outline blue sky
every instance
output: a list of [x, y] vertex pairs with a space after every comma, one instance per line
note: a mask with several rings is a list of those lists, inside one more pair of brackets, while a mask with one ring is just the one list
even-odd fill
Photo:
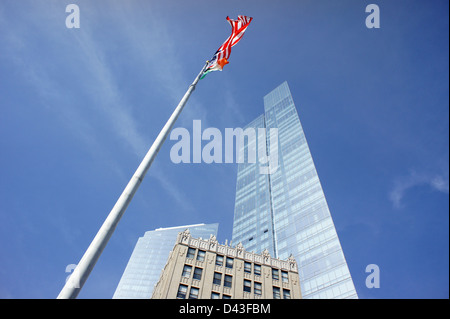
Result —
[[[201, 80], [175, 126], [192, 130], [192, 121], [200, 118], [203, 127], [229, 128], [243, 127], [263, 112], [263, 96], [286, 80], [290, 87], [358, 294], [360, 298], [449, 298], [449, 82], [448, 1], [363, 1], [359, 0], [279, 1], [68, 1], [25, 1], [2, 0], [0, 4], [0, 169], [0, 298], [55, 298], [64, 284], [67, 265], [77, 263], [166, 120], [200, 69], [231, 32], [225, 18], [244, 14], [254, 18], [243, 39], [232, 51], [229, 65]], [[176, 141], [167, 140], [156, 159], [79, 296], [83, 298], [111, 298], [138, 237], [148, 230], [195, 223], [219, 223], [219, 242], [231, 238], [237, 164], [173, 164], [168, 153]], [[65, 27], [66, 5], [76, 3], [80, 9], [80, 29], [69, 29]], [[367, 29], [365, 7], [374, 2], [380, 7], [381, 28]], [[365, 288], [365, 267], [376, 263], [380, 269], [380, 288]]]

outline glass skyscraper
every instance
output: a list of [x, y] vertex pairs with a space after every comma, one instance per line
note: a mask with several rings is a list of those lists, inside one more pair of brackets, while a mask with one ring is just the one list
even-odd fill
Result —
[[152, 295], [154, 287], [158, 281], [161, 273], [168, 259], [170, 251], [172, 250], [177, 239], [178, 233], [188, 229], [193, 237], [200, 238], [209, 239], [211, 235], [217, 236], [218, 228], [218, 223], [213, 224], [204, 224], [190, 225], [167, 228], [160, 228], [153, 231], [147, 231], [144, 236], [139, 238], [119, 283], [113, 296], [113, 299], [150, 299]]
[[[303, 298], [358, 298], [336, 231], [292, 97], [287, 82], [285, 82], [264, 97], [264, 113], [244, 128], [265, 128], [266, 139], [247, 139], [240, 151], [248, 158], [248, 152], [250, 148], [263, 149], [268, 156], [272, 152], [278, 152], [278, 168], [269, 174], [261, 174], [260, 167], [266, 165], [257, 160], [254, 164], [246, 160], [238, 165], [234, 218], [232, 241], [236, 243], [241, 242], [246, 250], [260, 253], [267, 248], [273, 257], [286, 260], [291, 253], [297, 260]], [[278, 137], [276, 140], [270, 138], [271, 128], [276, 128]]]

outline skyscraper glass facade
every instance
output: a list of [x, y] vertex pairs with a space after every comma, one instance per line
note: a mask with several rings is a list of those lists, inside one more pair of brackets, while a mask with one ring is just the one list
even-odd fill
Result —
[[[295, 257], [298, 263], [303, 298], [358, 298], [317, 173], [313, 161], [287, 82], [285, 82], [264, 97], [264, 113], [246, 127], [266, 129], [266, 140], [249, 141], [257, 143], [256, 148], [265, 148], [267, 156], [272, 150], [278, 152], [278, 169], [270, 174], [261, 174], [259, 159], [254, 163], [245, 162], [238, 165], [233, 232], [233, 243], [242, 242], [245, 248], [260, 253], [266, 248], [275, 258], [286, 259], [291, 254]], [[270, 128], [278, 128], [278, 139], [271, 146]], [[247, 152], [251, 145], [246, 141], [241, 151]]]
[[150, 299], [152, 295], [154, 287], [158, 281], [161, 273], [167, 261], [170, 252], [173, 248], [177, 238], [178, 233], [188, 229], [193, 237], [210, 238], [210, 235], [217, 236], [218, 228], [218, 223], [213, 224], [201, 224], [157, 229], [153, 231], [147, 231], [144, 236], [139, 238], [124, 272], [113, 296], [113, 299]]

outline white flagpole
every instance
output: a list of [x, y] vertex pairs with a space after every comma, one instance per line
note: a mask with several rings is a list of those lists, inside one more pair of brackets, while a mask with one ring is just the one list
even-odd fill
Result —
[[93, 240], [58, 296], [57, 299], [71, 299], [76, 298], [100, 256], [122, 216], [132, 199], [152, 163], [180, 114], [204, 71], [208, 65], [208, 60], [191, 85], [160, 132], [131, 179], [124, 190], [101, 227]]

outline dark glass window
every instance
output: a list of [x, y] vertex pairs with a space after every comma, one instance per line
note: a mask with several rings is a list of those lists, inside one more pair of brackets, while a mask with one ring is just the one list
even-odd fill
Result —
[[194, 248], [188, 248], [187, 255], [186, 257], [189, 258], [193, 259], [195, 255], [196, 249]]
[[281, 299], [280, 292], [280, 288], [278, 287], [273, 287], [273, 299]]
[[249, 273], [251, 273], [251, 263], [249, 262], [244, 262], [244, 272]]
[[260, 277], [261, 273], [261, 265], [255, 264], [254, 267], [254, 273], [255, 275], [259, 275]]
[[202, 272], [202, 268], [199, 268], [195, 267], [194, 272], [193, 279], [200, 280], [201, 280]]
[[216, 259], [215, 265], [218, 266], [223, 266], [224, 258], [224, 256], [218, 255], [217, 254]]
[[277, 269], [273, 269], [272, 267], [272, 279], [277, 280], [279, 280], [279, 270]]
[[257, 295], [261, 295], [262, 286], [261, 283], [257, 282], [254, 282], [254, 294]]
[[251, 292], [251, 281], [247, 280], [244, 280], [244, 286], [243, 288], [244, 292]]
[[213, 284], [220, 285], [221, 285], [222, 278], [222, 274], [220, 273], [214, 272], [213, 282]]
[[185, 285], [180, 284], [178, 290], [177, 295], [177, 299], [184, 299], [186, 298], [187, 288], [189, 288]]
[[182, 276], [183, 277], [190, 278], [191, 273], [192, 269], [192, 266], [186, 265], [185, 264], [183, 269]]
[[200, 261], [204, 261], [206, 252], [201, 250], [199, 250], [197, 256], [197, 260]]
[[289, 281], [288, 276], [288, 272], [284, 271], [281, 271], [282, 278], [282, 282], [286, 282], [287, 284]]
[[232, 287], [232, 276], [228, 275], [225, 275], [224, 280], [224, 286], [227, 287]]
[[226, 267], [229, 268], [233, 268], [233, 264], [234, 260], [233, 258], [227, 257], [226, 262]]
[[193, 287], [191, 287], [189, 297], [189, 299], [198, 299], [199, 293], [199, 288]]

